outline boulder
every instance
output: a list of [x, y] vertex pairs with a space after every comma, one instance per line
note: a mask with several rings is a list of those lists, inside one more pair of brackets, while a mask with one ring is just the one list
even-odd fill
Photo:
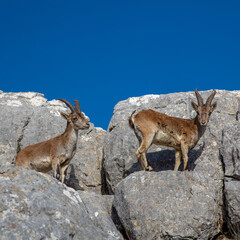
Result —
[[112, 208], [113, 196], [109, 195], [104, 195], [104, 196], [97, 194], [93, 192], [79, 192], [81, 196], [81, 198], [87, 210], [90, 217], [96, 226], [100, 227], [99, 228], [115, 237], [115, 239], [123, 239], [122, 235], [119, 232], [116, 227], [113, 223], [113, 221], [111, 217], [111, 209], [110, 211], [109, 206], [110, 204]]
[[225, 174], [225, 177], [230, 177], [235, 178], [240, 180], [240, 129], [239, 122], [235, 121], [237, 122], [234, 122], [230, 125], [228, 125], [223, 129], [222, 138], [221, 157], [223, 162]]
[[[55, 100], [47, 101], [43, 94], [30, 92], [28, 93], [0, 93], [0, 109], [1, 113], [0, 118], [1, 124], [0, 129], [1, 133], [0, 140], [0, 160], [10, 164], [18, 151], [29, 145], [47, 140], [63, 133], [66, 127], [66, 121], [60, 114], [60, 112], [70, 112], [70, 111], [63, 102]], [[102, 185], [101, 177], [102, 153], [102, 148], [105, 131], [100, 128], [95, 128], [92, 123], [89, 130], [79, 131], [79, 139], [76, 153], [73, 159], [72, 159], [70, 168], [68, 169], [67, 184], [76, 189], [81, 189], [94, 191], [100, 193]], [[49, 174], [52, 175], [51, 171]]]
[[[0, 140], [0, 157], [1, 161], [4, 161], [10, 164], [16, 154], [22, 147], [22, 140], [24, 136], [24, 132], [29, 124], [31, 118], [34, 113], [34, 105], [37, 110], [37, 106], [45, 105], [46, 101], [42, 94], [34, 93], [0, 93], [0, 109], [1, 113], [0, 118], [1, 124], [0, 129], [1, 133]], [[54, 127], [52, 131], [57, 131]], [[30, 141], [34, 141], [31, 137]], [[38, 133], [35, 137], [38, 137]]]
[[209, 177], [210, 184], [200, 175], [196, 172], [169, 171], [158, 172], [137, 172], [132, 174], [123, 180], [116, 186], [115, 191], [114, 206], [123, 225], [129, 239], [148, 240], [156, 239], [160, 240], [171, 239], [180, 239], [185, 240], [196, 239], [201, 240], [212, 239], [221, 231], [222, 217], [222, 203], [220, 190], [221, 180], [216, 186], [216, 182]]
[[[13, 166], [7, 166], [5, 172], [0, 174], [0, 240], [17, 239], [32, 239], [36, 240], [45, 239], [75, 239], [84, 240], [107, 239], [111, 240], [118, 239], [122, 239], [121, 236], [114, 227], [113, 223], [107, 215], [106, 210], [103, 206], [100, 197], [98, 198], [84, 195], [84, 202], [82, 199], [81, 193], [79, 193], [46, 174], [40, 173], [35, 171]], [[99, 217], [103, 221], [98, 221]]]
[[78, 141], [78, 148], [76, 154], [72, 160], [68, 170], [67, 181], [67, 185], [72, 187], [77, 190], [84, 190], [99, 193], [99, 195], [102, 191], [102, 170], [103, 146], [104, 140], [106, 133], [106, 131], [100, 128], [92, 128], [92, 130], [84, 134], [80, 133], [81, 134]]
[[240, 154], [239, 156], [240, 148], [240, 127], [238, 122], [224, 128], [223, 133], [223, 139], [221, 151], [221, 156], [223, 163], [225, 173], [224, 182], [224, 191], [225, 209], [227, 225], [229, 230], [235, 238], [240, 238]]
[[240, 239], [240, 181], [235, 179], [228, 178], [224, 178], [224, 194], [226, 219], [224, 220], [227, 222], [227, 226], [229, 231], [234, 238], [235, 239]]
[[[139, 213], [143, 209], [144, 203], [149, 207], [148, 201], [154, 198], [154, 189], [158, 188], [158, 183], [159, 179], [155, 177], [146, 184], [151, 190], [142, 192], [142, 188], [135, 188], [135, 185], [141, 185], [141, 178], [137, 177], [133, 185], [128, 181], [124, 179], [128, 176], [139, 171], [140, 170], [135, 154], [139, 143], [134, 133], [128, 125], [128, 119], [135, 110], [137, 112], [143, 109], [152, 109], [172, 116], [186, 118], [190, 119], [195, 117], [196, 112], [192, 109], [191, 102], [193, 99], [196, 103], [195, 92], [180, 93], [176, 93], [164, 95], [149, 95], [136, 98], [130, 98], [117, 104], [114, 109], [114, 114], [109, 125], [104, 144], [104, 159], [103, 166], [105, 174], [106, 182], [109, 194], [116, 193], [114, 204], [120, 219], [130, 239], [153, 239], [160, 236], [159, 239], [166, 239], [170, 236], [177, 240], [179, 235], [184, 239], [210, 239], [220, 232], [223, 221], [222, 211], [223, 203], [223, 183], [224, 169], [222, 165], [222, 158], [220, 157], [219, 150], [222, 146], [223, 129], [237, 122], [240, 92], [236, 91], [231, 92], [218, 90], [214, 100], [218, 102], [217, 108], [213, 113], [208, 124], [206, 131], [195, 147], [189, 154], [189, 162], [188, 166], [190, 172], [181, 172], [182, 164], [178, 173], [173, 171], [175, 159], [174, 150], [161, 146], [152, 145], [148, 151], [147, 157], [155, 172], [151, 173], [144, 173], [150, 178], [151, 174], [156, 174], [156, 176], [164, 176], [161, 182], [165, 189], [163, 202], [154, 203], [151, 212], [157, 212], [160, 217], [156, 220], [149, 215], [144, 218], [144, 214]], [[180, 202], [184, 202], [192, 208], [193, 215], [184, 213], [190, 217], [185, 222], [179, 217], [183, 207], [177, 208], [173, 208], [169, 200], [169, 208], [174, 210], [165, 211], [166, 207], [162, 208], [162, 204], [167, 199], [174, 199], [174, 196]], [[184, 230], [188, 224], [194, 223], [193, 218], [195, 207], [199, 209], [204, 208], [204, 214], [198, 214], [198, 220], [199, 225], [193, 225], [192, 230]], [[192, 199], [196, 197], [195, 201], [186, 201], [188, 194], [191, 185], [199, 187], [199, 195], [195, 192]], [[135, 200], [128, 201], [128, 193], [131, 189], [136, 190], [133, 194], [136, 198], [129, 196]], [[137, 199], [141, 199], [144, 194], [144, 200], [139, 209], [136, 205]], [[165, 225], [164, 221], [168, 221], [168, 219], [178, 219], [172, 222], [176, 225], [175, 229], [169, 222]], [[200, 92], [204, 99], [210, 95], [211, 91]], [[189, 177], [193, 180], [182, 189], [182, 185]], [[182, 192], [177, 191], [178, 196], [172, 195], [175, 189], [181, 189]], [[140, 222], [140, 227], [135, 226], [133, 221]], [[145, 221], [149, 221], [149, 226], [143, 227]], [[205, 211], [214, 214], [215, 218], [205, 213]], [[130, 216], [124, 213], [123, 209], [130, 212]], [[149, 235], [151, 231], [148, 229], [158, 229], [153, 231], [153, 235]], [[169, 176], [174, 187], [172, 187], [167, 177]], [[160, 223], [161, 227], [156, 227], [155, 223]], [[211, 224], [204, 225], [205, 220]], [[163, 193], [156, 191], [158, 196]], [[205, 196], [211, 196], [212, 201]], [[199, 198], [199, 204], [195, 203]], [[135, 205], [130, 203], [135, 201]], [[117, 185], [117, 193], [115, 190]]]

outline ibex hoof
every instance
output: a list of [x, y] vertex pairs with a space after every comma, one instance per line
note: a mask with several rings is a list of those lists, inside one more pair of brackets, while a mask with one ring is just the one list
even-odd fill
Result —
[[153, 171], [153, 169], [150, 165], [145, 169], [148, 171]]

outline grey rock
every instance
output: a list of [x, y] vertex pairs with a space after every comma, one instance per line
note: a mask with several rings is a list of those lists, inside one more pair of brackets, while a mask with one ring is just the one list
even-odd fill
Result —
[[226, 177], [224, 181], [224, 189], [225, 203], [226, 219], [228, 228], [230, 232], [235, 239], [240, 239], [240, 181]]
[[100, 194], [102, 190], [102, 170], [103, 146], [104, 140], [106, 133], [106, 131], [100, 128], [94, 128], [87, 133], [80, 136], [78, 142], [78, 148], [76, 153], [69, 167], [68, 172], [68, 179], [67, 184], [77, 190], [83, 190], [92, 191]]
[[[117, 229], [123, 234], [124, 238], [137, 239], [213, 239], [220, 231], [223, 220], [222, 208], [225, 207], [227, 225], [234, 235], [238, 234], [240, 210], [239, 187], [240, 165], [239, 161], [240, 131], [239, 127], [240, 97], [240, 91], [226, 91], [218, 90], [213, 101], [218, 101], [217, 109], [213, 112], [205, 133], [193, 150], [189, 154], [189, 166], [190, 172], [172, 171], [174, 167], [174, 149], [153, 145], [149, 150], [147, 156], [155, 172], [141, 172], [135, 155], [138, 145], [137, 138], [128, 125], [128, 118], [135, 110], [152, 109], [176, 117], [193, 118], [195, 113], [191, 106], [191, 100], [196, 101], [194, 92], [178, 93], [163, 95], [150, 95], [128, 99], [117, 104], [107, 132], [99, 128], [95, 128], [92, 123], [89, 130], [79, 132], [78, 149], [69, 169], [66, 184], [78, 190], [87, 190], [88, 192], [78, 191], [78, 193], [62, 184], [48, 175], [15, 167], [11, 163], [17, 151], [26, 146], [57, 136], [65, 130], [66, 122], [60, 115], [60, 111], [66, 112], [70, 110], [60, 101], [49, 101], [40, 93], [0, 93], [1, 126], [0, 127], [0, 239], [49, 239], [123, 239]], [[95, 193], [103, 193], [105, 184], [108, 192], [116, 196], [101, 196]], [[211, 91], [200, 92], [205, 100]], [[114, 197], [114, 207], [111, 206]], [[111, 217], [115, 223], [114, 227]]]
[[[66, 127], [66, 120], [61, 117], [60, 112], [70, 112], [70, 110], [60, 101], [55, 100], [47, 101], [43, 94], [30, 92], [28, 93], [4, 93], [0, 94], [0, 109], [1, 113], [0, 118], [1, 124], [0, 129], [1, 133], [0, 138], [0, 161], [5, 161], [9, 166], [18, 151], [29, 145], [47, 140], [63, 133]], [[101, 191], [102, 183], [101, 179], [102, 151], [103, 139], [105, 135], [105, 131], [99, 128], [95, 128], [92, 123], [90, 129], [82, 131], [79, 131], [79, 136], [77, 153], [71, 162], [71, 165], [68, 171], [68, 185], [77, 189], [81, 189], [99, 192]], [[52, 175], [51, 171], [49, 174]]]
[[209, 177], [210, 184], [206, 181], [196, 172], [165, 171], [161, 172], [147, 172], [141, 171], [130, 175], [119, 183], [116, 187], [115, 191], [114, 206], [124, 227], [129, 239], [148, 240], [156, 239], [160, 240], [171, 239], [181, 239], [186, 240], [195, 239], [202, 240], [211, 239], [220, 232], [221, 227], [222, 215], [221, 211], [222, 205], [220, 189], [221, 181], [217, 183]]
[[[191, 101], [196, 99], [194, 92], [188, 92], [184, 93], [176, 93], [164, 95], [146, 95], [146, 96], [130, 98], [117, 104], [114, 109], [114, 114], [109, 125], [104, 144], [104, 159], [103, 166], [109, 193], [114, 193], [115, 186], [125, 177], [132, 173], [140, 170], [135, 154], [139, 144], [135, 135], [128, 125], [128, 117], [135, 111], [139, 111], [143, 109], [152, 109], [175, 117], [190, 118], [195, 117], [195, 112], [192, 108]], [[220, 149], [222, 142], [222, 130], [227, 125], [229, 126], [236, 122], [236, 117], [239, 106], [240, 91], [228, 92], [230, 91], [217, 90], [217, 93], [213, 101], [218, 101], [217, 109], [213, 113], [208, 124], [206, 131], [193, 150], [190, 151], [189, 158], [189, 169], [196, 171], [196, 166], [203, 171], [209, 172], [213, 171], [208, 167], [213, 166], [209, 158], [209, 163], [205, 165], [201, 164], [201, 156], [206, 150], [206, 146], [212, 146], [212, 149]], [[160, 146], [152, 145], [148, 151], [147, 156], [154, 171], [173, 170], [175, 158], [173, 149]], [[211, 91], [200, 92], [204, 99], [208, 97]], [[219, 162], [219, 157], [217, 157]], [[211, 148], [210, 153], [211, 156]]]
[[31, 93], [2, 93], [0, 96], [0, 109], [1, 113], [0, 118], [1, 124], [0, 129], [1, 133], [0, 140], [0, 160], [8, 162], [10, 164], [14, 157], [16, 153], [20, 148], [21, 144], [20, 141], [22, 140], [24, 131], [29, 122], [30, 117], [33, 113], [33, 107], [32, 109], [31, 99], [34, 103], [35, 99], [37, 103], [39, 101], [44, 103], [44, 99], [41, 94]]
[[[130, 181], [123, 178], [130, 178], [134, 172], [140, 171], [135, 154], [138, 147], [138, 142], [135, 135], [128, 125], [128, 118], [135, 110], [139, 111], [143, 109], [152, 109], [172, 116], [186, 118], [193, 118], [195, 113], [191, 106], [191, 100], [195, 101], [195, 96], [193, 92], [162, 95], [150, 95], [137, 98], [131, 98], [115, 105], [114, 114], [109, 125], [104, 145], [104, 160], [103, 165], [105, 173], [106, 181], [109, 193], [116, 193], [116, 199], [114, 205], [116, 208], [120, 219], [130, 239], [212, 239], [214, 235], [219, 233], [223, 222], [222, 209], [224, 169], [222, 162], [226, 170], [226, 164], [224, 158], [229, 154], [230, 158], [228, 171], [230, 175], [238, 173], [238, 165], [233, 166], [232, 156], [238, 160], [237, 150], [229, 151], [228, 145], [232, 147], [231, 141], [221, 152], [226, 152], [220, 155], [219, 150], [225, 144], [223, 138], [224, 134], [227, 135], [224, 130], [232, 127], [238, 124], [238, 116], [240, 91], [235, 91], [231, 92], [218, 90], [214, 100], [219, 102], [217, 108], [212, 115], [208, 124], [207, 129], [203, 136], [195, 147], [189, 154], [189, 166], [190, 172], [173, 172], [174, 164], [174, 150], [160, 146], [151, 146], [147, 155], [151, 165], [156, 173], [138, 173], [141, 174], [157, 174], [165, 176], [162, 181], [163, 189], [157, 185], [160, 180], [156, 177], [145, 185], [150, 189], [148, 192], [140, 188], [135, 191], [136, 197], [129, 196], [130, 200], [128, 202], [128, 191], [135, 189], [135, 185], [141, 184], [138, 177], [132, 186]], [[197, 213], [198, 221], [199, 225], [195, 225], [193, 218], [197, 215], [194, 211], [188, 213], [185, 222], [180, 217], [182, 212], [182, 208], [175, 208], [169, 203], [169, 207], [167, 211], [163, 210], [161, 204], [152, 203], [152, 213], [157, 212], [160, 217], [156, 220], [149, 215], [149, 219], [144, 215], [148, 216], [146, 211], [141, 215], [142, 209], [150, 207], [148, 203], [154, 197], [154, 188], [160, 197], [163, 191], [166, 198], [171, 200], [174, 189], [180, 189], [186, 176], [191, 176], [193, 179], [191, 184], [204, 186], [199, 194], [195, 192], [193, 197], [195, 206], [192, 206], [192, 200], [186, 200], [190, 186], [186, 185], [181, 194], [179, 193], [178, 202], [184, 202], [190, 205], [190, 209], [203, 209], [204, 213], [209, 212], [213, 214], [216, 218], [211, 220], [211, 215], [206, 214], [202, 215]], [[205, 100], [211, 91], [200, 92]], [[191, 233], [183, 230], [189, 225], [193, 230]], [[169, 219], [173, 219], [175, 227], [170, 224], [165, 224]], [[140, 227], [135, 226], [133, 221], [141, 222]], [[239, 134], [235, 137], [229, 136], [234, 142], [238, 138]], [[238, 204], [235, 200], [232, 208], [237, 210], [236, 204]], [[149, 226], [144, 228], [144, 223], [149, 220]], [[203, 225], [205, 218], [210, 225]], [[141, 207], [136, 207], [138, 201], [141, 201]], [[207, 196], [211, 196], [212, 201], [208, 202]], [[168, 178], [172, 179], [172, 189]], [[160, 222], [161, 227], [154, 225]], [[236, 193], [237, 196], [238, 191], [231, 191]], [[226, 192], [227, 186], [224, 187]], [[157, 188], [161, 189], [160, 193]], [[195, 203], [197, 199], [199, 202]]]
[[90, 203], [87, 208], [82, 199], [81, 195], [71, 188], [67, 187], [51, 177], [49, 175], [18, 167], [13, 167], [0, 175], [0, 240], [17, 239], [32, 239], [36, 240], [45, 239], [77, 239], [81, 240], [98, 239], [121, 239], [120, 236], [114, 236], [113, 232], [107, 231], [108, 227], [102, 225], [106, 224], [110, 224], [109, 229], [112, 229], [112, 223], [109, 221], [104, 221], [100, 227], [98, 222], [93, 221], [89, 213], [94, 211]]
[[240, 158], [239, 154], [240, 150], [240, 128], [239, 123], [235, 123], [230, 126], [225, 127], [223, 131], [223, 141], [221, 151], [221, 155], [224, 167], [225, 172], [224, 183], [224, 197], [225, 203], [226, 219], [228, 227], [230, 231], [234, 237], [238, 236], [240, 239]]
[[113, 222], [111, 216], [111, 211], [109, 214], [109, 204], [111, 201], [111, 206], [113, 201], [113, 196], [106, 196], [108, 195], [103, 196], [92, 192], [79, 192], [83, 201], [84, 205], [85, 205], [90, 217], [95, 224], [97, 226], [105, 232], [106, 232], [113, 236], [117, 239], [123, 239], [122, 235], [119, 232]]
[[60, 102], [55, 100], [48, 102], [47, 101], [42, 94], [29, 92], [30, 93], [2, 93], [0, 96], [1, 124], [0, 129], [2, 134], [0, 138], [0, 152], [1, 150], [0, 158], [4, 161], [11, 162], [18, 151], [28, 145], [43, 141], [60, 134], [60, 133], [64, 131], [66, 124], [64, 120], [60, 115], [59, 111], [66, 111], [66, 108]]
[[239, 178], [240, 181], [240, 129], [239, 122], [232, 123], [232, 125], [228, 126], [226, 126], [223, 130], [223, 136], [222, 141], [221, 154], [224, 165], [225, 175], [229, 177], [232, 177]]
[[104, 199], [105, 205], [107, 209], [109, 215], [112, 216], [112, 209], [113, 205], [114, 195], [102, 195], [103, 199]]

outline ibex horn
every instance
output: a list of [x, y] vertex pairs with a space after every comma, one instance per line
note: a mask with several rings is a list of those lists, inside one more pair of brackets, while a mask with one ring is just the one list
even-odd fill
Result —
[[73, 100], [75, 103], [75, 110], [79, 113], [81, 113], [81, 110], [80, 105], [78, 100]]
[[206, 102], [206, 105], [209, 106], [210, 106], [213, 99], [216, 93], [216, 90], [213, 90], [212, 94], [209, 96]]
[[197, 88], [196, 87], [195, 92], [198, 103], [199, 106], [202, 106], [204, 104], [203, 101], [203, 100], [201, 96], [198, 92], [197, 90], [199, 89]]
[[76, 111], [72, 105], [71, 103], [64, 99], [57, 99], [63, 102], [67, 105], [69, 105], [67, 106], [71, 109], [72, 113], [76, 112]]

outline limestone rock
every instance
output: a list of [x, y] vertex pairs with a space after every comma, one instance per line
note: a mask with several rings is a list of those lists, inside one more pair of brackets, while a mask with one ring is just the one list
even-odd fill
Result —
[[221, 151], [221, 155], [224, 167], [225, 174], [224, 181], [224, 194], [226, 217], [227, 225], [233, 236], [240, 238], [240, 159], [239, 155], [240, 149], [240, 128], [239, 123], [235, 123], [230, 126], [225, 127], [223, 131], [223, 141]]
[[[141, 171], [132, 174], [119, 183], [116, 187], [115, 191], [114, 206], [129, 238], [129, 239], [148, 240], [156, 239], [160, 240], [171, 239], [182, 239], [186, 240], [195, 239], [202, 240], [211, 239], [220, 232], [222, 219], [221, 215], [222, 205], [220, 189], [215, 185], [211, 185], [206, 181], [201, 181], [201, 176], [196, 172], [165, 171], [161, 172], [148, 172]], [[214, 183], [210, 177], [209, 182]]]
[[5, 161], [10, 164], [18, 150], [20, 150], [22, 146], [21, 142], [23, 138], [25, 130], [30, 121], [31, 117], [34, 113], [34, 107], [45, 105], [46, 101], [42, 94], [34, 93], [2, 93], [0, 96], [0, 109], [1, 113], [0, 118], [1, 124], [0, 129], [1, 133], [0, 140], [0, 157], [1, 161]]
[[[60, 111], [66, 112], [71, 111], [61, 102], [56, 100], [48, 101], [43, 94], [35, 93], [6, 93], [0, 92], [0, 132], [0, 239], [136, 239], [176, 239], [195, 240], [216, 239], [220, 234], [223, 221], [227, 223], [229, 229], [235, 239], [240, 232], [240, 183], [240, 164], [239, 160], [240, 132], [239, 122], [240, 102], [240, 91], [228, 91], [218, 90], [213, 101], [218, 101], [217, 109], [212, 114], [205, 133], [195, 147], [189, 154], [189, 171], [182, 172], [182, 164], [177, 172], [173, 171], [175, 158], [173, 149], [154, 145], [149, 149], [147, 155], [154, 172], [141, 172], [135, 154], [138, 147], [138, 141], [133, 131], [128, 125], [128, 118], [135, 111], [139, 111], [143, 109], [152, 109], [175, 117], [190, 118], [195, 117], [195, 112], [192, 108], [191, 101], [196, 99], [194, 92], [178, 93], [163, 95], [152, 95], [130, 98], [117, 104], [107, 132], [92, 125], [89, 130], [79, 131], [79, 139], [76, 153], [69, 166], [66, 184], [72, 188], [67, 187], [49, 175], [16, 167], [10, 163], [17, 152], [25, 146], [49, 139], [60, 134], [65, 130], [66, 122], [60, 115]], [[211, 91], [200, 92], [204, 99], [208, 97]], [[115, 195], [103, 196], [98, 193], [108, 192]]]
[[239, 154], [240, 150], [240, 129], [239, 122], [235, 122], [230, 125], [231, 126], [226, 126], [223, 130], [223, 136], [221, 152], [221, 156], [224, 164], [225, 174], [228, 177], [234, 177], [239, 179], [240, 181], [240, 158]]
[[[73, 239], [86, 240], [105, 239], [113, 240], [121, 238], [120, 234], [114, 233], [109, 230], [113, 228], [113, 224], [110, 220], [100, 223], [92, 220], [91, 212], [95, 211], [89, 203], [87, 208], [79, 193], [46, 174], [18, 167], [11, 167], [4, 173], [0, 174], [0, 239], [3, 240], [13, 239], [11, 240], [26, 239], [32, 240], [49, 239]], [[101, 211], [100, 206], [98, 211]]]
[[100, 194], [102, 190], [102, 169], [103, 147], [104, 140], [106, 133], [106, 131], [100, 128], [93, 128], [92, 130], [84, 134], [81, 134], [78, 141], [78, 148], [76, 153], [68, 169], [67, 184], [77, 190], [83, 190], [92, 191]]
[[[91, 192], [81, 192], [81, 198], [83, 202], [86, 207], [90, 217], [96, 226], [97, 226], [105, 232], [108, 233], [117, 239], [123, 239], [122, 235], [119, 232], [116, 227], [113, 223], [108, 207], [108, 202], [113, 198], [110, 196], [104, 196]], [[111, 204], [112, 206], [112, 202], [111, 200]]]
[[225, 178], [224, 183], [224, 193], [226, 217], [227, 225], [230, 232], [235, 239], [239, 239], [240, 237], [240, 181], [233, 179], [229, 178]]

